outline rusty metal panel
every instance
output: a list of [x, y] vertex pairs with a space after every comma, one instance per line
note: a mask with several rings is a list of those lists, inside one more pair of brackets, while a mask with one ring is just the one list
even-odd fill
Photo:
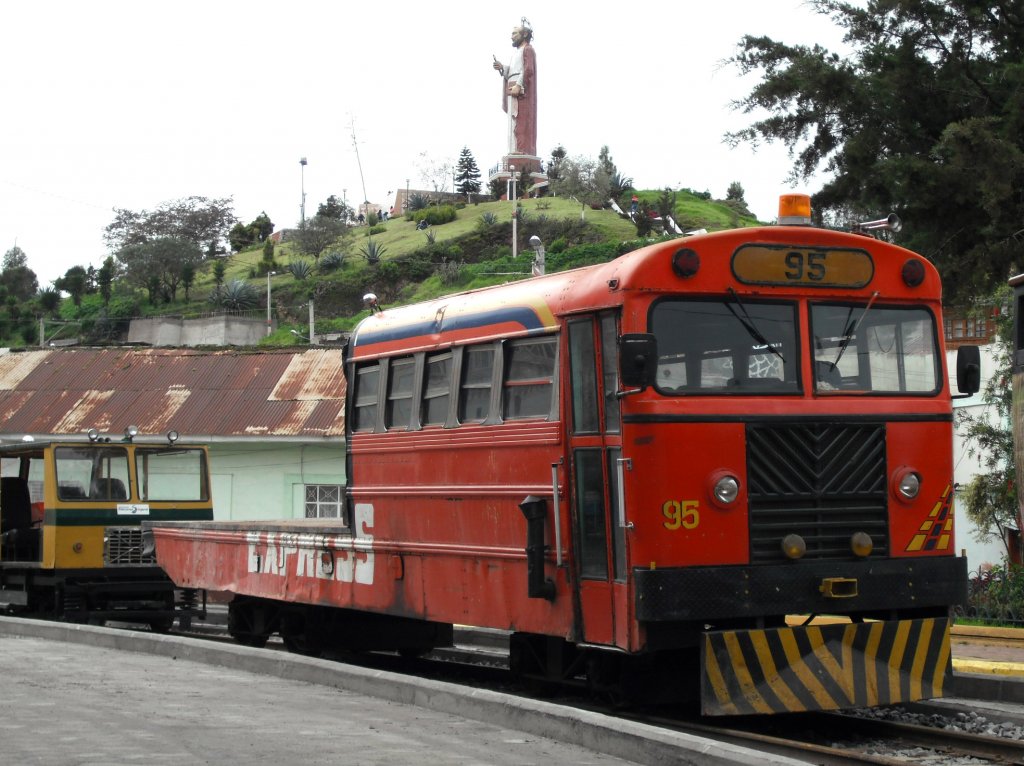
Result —
[[339, 349], [247, 351], [199, 351], [188, 349], [104, 349], [76, 348], [0, 354], [0, 430], [10, 433], [80, 434], [93, 427], [112, 434], [136, 424], [143, 433], [160, 433], [169, 430], [213, 436], [343, 436], [344, 377]]
[[302, 355], [293, 357], [287, 368], [280, 377], [269, 398], [277, 400], [289, 400], [318, 401], [328, 399], [344, 399], [345, 381], [342, 365], [341, 355], [338, 350], [309, 350]]

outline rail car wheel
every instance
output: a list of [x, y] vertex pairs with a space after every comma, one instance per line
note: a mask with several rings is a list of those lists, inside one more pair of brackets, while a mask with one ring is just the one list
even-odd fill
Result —
[[171, 628], [173, 627], [174, 619], [173, 617], [161, 617], [149, 621], [149, 625], [152, 632], [165, 634], [170, 632]]
[[272, 631], [271, 626], [273, 619], [265, 605], [254, 599], [237, 598], [229, 604], [228, 615], [228, 632], [235, 641], [243, 645], [257, 648], [261, 648], [265, 646]]
[[290, 652], [307, 656], [320, 656], [325, 647], [324, 630], [320, 622], [312, 611], [306, 612], [291, 612], [282, 616], [280, 630], [285, 646]]

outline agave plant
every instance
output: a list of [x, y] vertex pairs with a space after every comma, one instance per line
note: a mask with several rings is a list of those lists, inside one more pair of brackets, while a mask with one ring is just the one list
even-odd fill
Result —
[[242, 310], [254, 308], [259, 305], [260, 296], [256, 289], [245, 281], [235, 279], [215, 289], [211, 293], [209, 300], [221, 308], [232, 310]]
[[367, 263], [373, 265], [379, 263], [387, 248], [371, 239], [369, 239], [360, 252], [362, 256], [366, 259]]
[[493, 212], [488, 211], [479, 216], [477, 226], [482, 229], [495, 225], [498, 221], [497, 215]]
[[344, 265], [346, 258], [344, 253], [337, 251], [332, 251], [321, 257], [318, 264], [318, 270], [322, 273], [327, 273], [338, 270]]
[[286, 268], [293, 278], [299, 281], [303, 281], [312, 275], [313, 268], [309, 261], [304, 259], [296, 259], [289, 262]]

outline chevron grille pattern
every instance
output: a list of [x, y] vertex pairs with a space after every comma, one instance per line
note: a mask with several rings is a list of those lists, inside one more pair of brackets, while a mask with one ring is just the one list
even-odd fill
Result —
[[885, 424], [787, 423], [782, 424], [749, 424], [746, 429], [751, 561], [767, 563], [784, 560], [780, 541], [789, 533], [799, 534], [807, 544], [806, 558], [822, 559], [851, 557], [850, 538], [856, 532], [863, 531], [870, 535], [874, 544], [874, 555], [888, 555]]

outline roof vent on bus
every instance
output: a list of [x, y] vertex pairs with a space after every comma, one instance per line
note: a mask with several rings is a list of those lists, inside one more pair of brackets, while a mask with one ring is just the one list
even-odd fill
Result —
[[780, 195], [779, 202], [778, 225], [811, 225], [811, 211], [810, 196], [805, 194]]

